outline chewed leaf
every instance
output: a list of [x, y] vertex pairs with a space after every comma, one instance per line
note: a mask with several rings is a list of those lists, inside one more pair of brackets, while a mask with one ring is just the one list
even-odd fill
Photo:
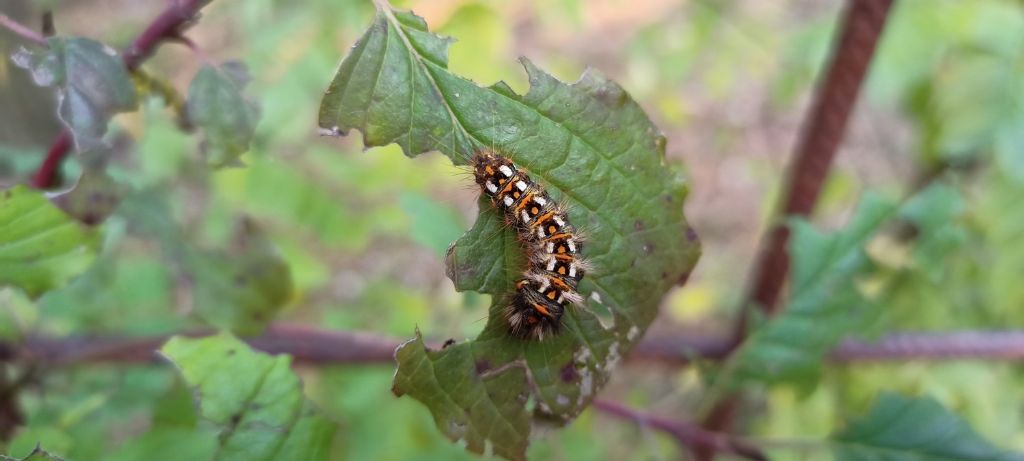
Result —
[[832, 437], [838, 461], [918, 461], [935, 460], [958, 461], [1024, 461], [1024, 454], [1010, 452], [996, 447], [981, 437], [962, 419], [931, 398], [911, 398], [889, 393], [881, 396], [867, 415], [850, 423], [849, 427]]
[[80, 150], [90, 149], [96, 146], [106, 131], [108, 122], [116, 113], [134, 110], [137, 104], [135, 88], [127, 70], [116, 52], [102, 43], [86, 38], [57, 38], [49, 39], [49, 50], [37, 54], [22, 50], [11, 57], [15, 64], [30, 71], [35, 82], [42, 86], [56, 86], [58, 90], [60, 118], [71, 131]]
[[20, 186], [0, 192], [0, 286], [12, 285], [19, 287], [31, 296], [36, 296], [60, 284], [85, 270], [94, 259], [99, 240], [97, 232], [76, 222], [38, 192]]
[[237, 163], [238, 157], [247, 152], [258, 122], [258, 111], [255, 105], [244, 97], [242, 92], [249, 79], [246, 69], [241, 63], [228, 62], [218, 68], [208, 65], [200, 69], [190, 85], [187, 104], [187, 112], [190, 121], [202, 129], [204, 134], [203, 149], [209, 162], [215, 166], [223, 166]]
[[160, 351], [177, 365], [186, 383], [195, 388], [201, 416], [219, 429], [219, 448], [214, 460], [249, 460], [302, 461], [326, 459], [327, 451], [337, 426], [328, 420], [304, 397], [300, 380], [290, 369], [290, 356], [271, 356], [253, 351], [245, 344], [227, 333], [218, 336], [200, 339], [172, 338]]
[[435, 149], [462, 165], [479, 149], [492, 148], [513, 160], [567, 207], [571, 222], [588, 234], [584, 254], [596, 267], [579, 286], [582, 295], [599, 299], [614, 316], [614, 325], [606, 330], [588, 309], [573, 309], [563, 319], [565, 332], [553, 339], [529, 342], [510, 338], [501, 316], [513, 283], [524, 270], [525, 258], [513, 232], [485, 200], [475, 226], [449, 249], [447, 272], [459, 289], [495, 294], [487, 326], [478, 338], [437, 351], [428, 351], [421, 340], [414, 340], [399, 348], [394, 391], [399, 395], [410, 394], [431, 408], [439, 428], [454, 440], [463, 439], [471, 451], [482, 452], [488, 448], [510, 459], [523, 458], [529, 435], [529, 416], [567, 422], [584, 409], [607, 379], [612, 368], [649, 326], [666, 291], [686, 278], [699, 256], [699, 244], [681, 212], [687, 186], [664, 161], [664, 138], [635, 101], [619, 86], [593, 70], [571, 85], [560, 82], [523, 59], [532, 89], [519, 96], [501, 82], [485, 89], [446, 70], [449, 40], [431, 34], [421, 17], [384, 8], [341, 65], [322, 102], [319, 123], [325, 132], [341, 134], [358, 128], [367, 147], [398, 143], [409, 157]]

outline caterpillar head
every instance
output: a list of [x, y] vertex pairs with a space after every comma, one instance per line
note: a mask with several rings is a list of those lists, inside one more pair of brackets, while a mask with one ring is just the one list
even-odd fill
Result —
[[476, 182], [488, 196], [494, 197], [505, 184], [512, 179], [516, 172], [514, 164], [509, 160], [501, 156], [498, 156], [489, 151], [482, 151], [473, 156], [472, 165]]
[[542, 340], [547, 337], [557, 334], [561, 326], [561, 318], [564, 312], [563, 306], [556, 302], [547, 299], [533, 287], [534, 283], [528, 280], [520, 281], [521, 287], [516, 292], [506, 310], [506, 319], [512, 336], [527, 339]]

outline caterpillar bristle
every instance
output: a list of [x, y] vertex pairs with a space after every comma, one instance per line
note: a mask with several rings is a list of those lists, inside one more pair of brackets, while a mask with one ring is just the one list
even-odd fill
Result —
[[504, 312], [510, 335], [521, 338], [539, 340], [555, 335], [561, 330], [561, 320], [566, 308], [572, 305], [583, 305], [584, 299], [577, 291], [578, 284], [591, 265], [580, 257], [583, 245], [577, 229], [570, 222], [567, 207], [552, 198], [542, 185], [532, 180], [528, 174], [507, 158], [490, 150], [481, 150], [474, 155], [470, 163], [476, 182], [485, 196], [489, 197], [492, 204], [504, 216], [506, 224], [515, 230], [527, 254], [528, 266], [520, 280], [516, 283], [515, 292]]

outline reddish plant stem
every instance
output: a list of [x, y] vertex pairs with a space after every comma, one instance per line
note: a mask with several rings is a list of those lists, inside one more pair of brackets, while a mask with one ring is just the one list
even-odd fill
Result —
[[[777, 300], [789, 271], [790, 262], [786, 248], [789, 236], [788, 228], [780, 221], [791, 216], [807, 216], [813, 211], [833, 160], [844, 135], [848, 122], [893, 0], [850, 0], [830, 65], [804, 121], [804, 128], [785, 178], [783, 185], [781, 210], [762, 242], [762, 248], [751, 272], [752, 287], [747, 299], [770, 315], [777, 310]], [[745, 333], [745, 322], [740, 323], [744, 325], [738, 332], [741, 338]]]
[[45, 36], [3, 14], [0, 14], [0, 27], [5, 28], [14, 34], [28, 41], [40, 46], [45, 47], [49, 46], [48, 42]]
[[67, 153], [71, 151], [72, 138], [69, 131], [63, 128], [54, 141], [42, 163], [31, 180], [31, 185], [37, 189], [41, 189], [51, 187], [55, 182], [60, 165]]
[[[790, 268], [790, 261], [787, 249], [790, 232], [782, 220], [794, 216], [808, 216], [813, 210], [845, 132], [862, 84], [892, 4], [892, 0], [850, 0], [846, 9], [840, 33], [824, 78], [806, 114], [803, 129], [782, 185], [782, 206], [762, 240], [759, 255], [752, 267], [750, 278], [751, 284], [745, 303], [740, 312], [733, 335], [733, 347], [739, 346], [747, 335], [750, 309], [759, 308], [769, 317], [778, 310], [778, 300]], [[733, 393], [716, 404], [703, 422], [706, 429], [717, 432], [727, 432], [739, 408], [741, 396]], [[714, 448], [707, 448], [696, 451], [697, 461], [708, 461], [714, 457]]]
[[629, 408], [614, 402], [602, 400], [595, 400], [592, 405], [596, 410], [616, 417], [633, 421], [639, 425], [645, 426], [665, 432], [674, 438], [681, 445], [693, 451], [703, 448], [729, 454], [756, 461], [767, 461], [768, 457], [756, 447], [728, 435], [705, 430], [694, 424], [683, 421], [660, 417]]
[[[182, 32], [198, 14], [200, 9], [212, 0], [170, 0], [167, 6], [122, 53], [122, 59], [125, 66], [129, 71], [134, 71], [155, 52], [162, 42], [179, 38]], [[71, 151], [73, 139], [69, 131], [65, 128], [52, 143], [47, 155], [31, 183], [33, 187], [41, 189], [53, 186], [61, 163]]]
[[[957, 360], [1024, 361], [1024, 330], [1012, 331], [958, 331], [938, 333], [892, 333], [872, 342], [849, 339], [841, 342], [827, 357], [830, 362], [840, 364], [856, 362], [931, 361]], [[246, 340], [256, 349], [270, 353], [292, 355], [298, 363], [312, 365], [372, 364], [393, 362], [393, 351], [402, 341], [396, 338], [365, 333], [322, 330], [301, 325], [274, 325], [262, 335]], [[42, 364], [51, 367], [98, 363], [145, 363], [157, 359], [155, 352], [170, 336], [135, 337], [69, 337], [55, 338], [39, 336], [28, 338], [22, 343], [0, 341], [0, 360]], [[651, 364], [661, 366], [687, 366], [694, 360], [720, 361], [728, 357], [730, 337], [704, 337], [691, 335], [684, 337], [654, 337], [643, 340], [626, 359], [632, 364]], [[212, 334], [211, 330], [182, 332], [186, 336], [202, 336]], [[429, 342], [429, 347], [440, 348], [439, 342]]]
[[138, 68], [142, 62], [151, 56], [162, 42], [179, 37], [183, 31], [198, 14], [200, 9], [212, 0], [171, 0], [168, 5], [132, 43], [122, 54], [124, 63], [128, 70], [132, 71]]

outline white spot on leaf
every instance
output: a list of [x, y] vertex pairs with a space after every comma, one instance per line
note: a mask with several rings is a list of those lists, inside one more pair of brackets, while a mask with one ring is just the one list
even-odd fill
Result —
[[628, 330], [627, 335], [627, 339], [632, 342], [633, 341], [638, 338], [639, 334], [640, 336], [640, 331], [638, 327], [634, 325]]

